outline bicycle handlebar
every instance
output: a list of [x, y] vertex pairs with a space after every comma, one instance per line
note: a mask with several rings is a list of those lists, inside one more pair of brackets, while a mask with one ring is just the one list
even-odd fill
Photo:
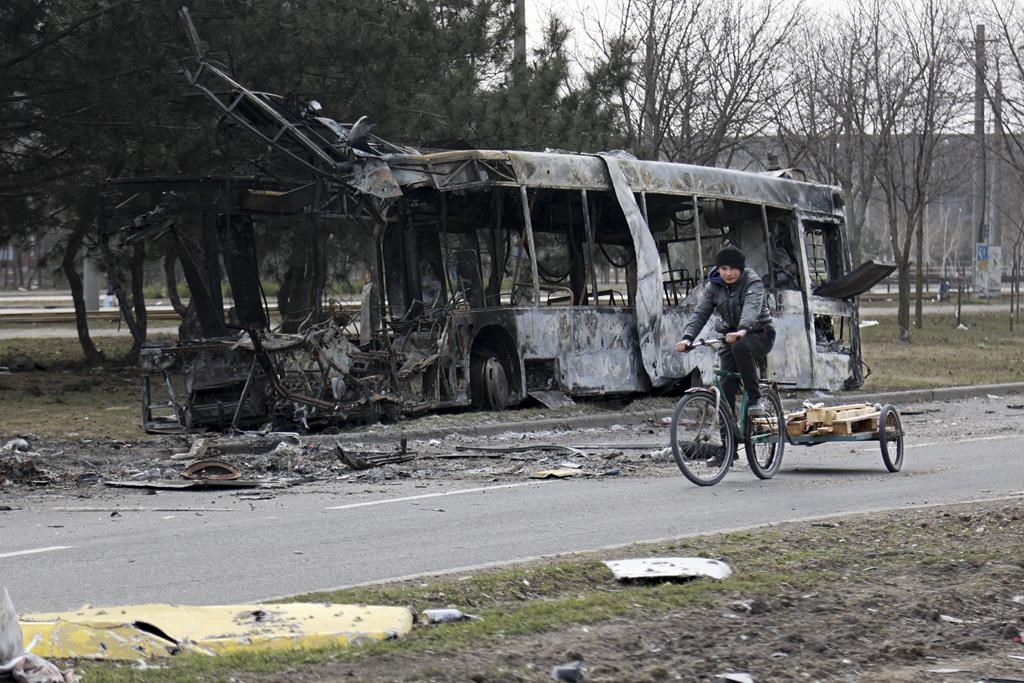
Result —
[[705, 346], [711, 347], [713, 348], [721, 346], [725, 344], [725, 340], [721, 338], [714, 338], [712, 339], [703, 339], [690, 342], [688, 349], [688, 351], [698, 347]]

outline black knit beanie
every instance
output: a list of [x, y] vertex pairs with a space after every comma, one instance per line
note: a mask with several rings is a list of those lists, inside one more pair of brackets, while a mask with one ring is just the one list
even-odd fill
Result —
[[741, 270], [745, 268], [745, 256], [742, 251], [731, 245], [727, 245], [719, 251], [715, 258], [715, 265], [720, 267], [725, 266], [736, 268]]

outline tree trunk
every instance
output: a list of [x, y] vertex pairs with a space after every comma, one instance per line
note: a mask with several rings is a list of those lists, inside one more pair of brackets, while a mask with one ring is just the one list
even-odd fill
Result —
[[147, 332], [147, 311], [144, 296], [144, 274], [145, 246], [143, 242], [136, 242], [133, 247], [130, 268], [133, 311], [139, 335], [128, 354], [127, 359], [132, 360], [137, 359]]
[[898, 264], [898, 316], [899, 338], [901, 342], [910, 342], [910, 265], [905, 260], [901, 260]]
[[914, 328], [921, 330], [923, 326], [923, 293], [924, 267], [923, 244], [923, 210], [917, 217], [915, 229], [916, 247], [915, 310]]
[[281, 282], [278, 294], [278, 308], [282, 320], [280, 330], [285, 333], [298, 332], [302, 324], [312, 314], [316, 295], [312, 277], [314, 270], [313, 259], [317, 258], [316, 250], [308, 233], [302, 232], [303, 238], [292, 242], [286, 270]]
[[15, 245], [12, 248], [14, 259], [14, 271], [15, 281], [14, 283], [16, 288], [24, 288], [24, 277], [22, 263], [22, 249]]
[[840, 184], [848, 203], [846, 207], [847, 215], [846, 223], [852, 262], [855, 267], [863, 261], [863, 253], [860, 245], [864, 218], [854, 194], [853, 184], [844, 179]]
[[104, 356], [96, 347], [92, 341], [89, 333], [86, 307], [84, 299], [84, 288], [81, 277], [76, 268], [76, 261], [78, 252], [82, 244], [87, 227], [92, 223], [89, 216], [81, 216], [78, 221], [66, 245], [61, 265], [69, 286], [74, 304], [77, 333], [87, 363], [96, 363], [104, 360]]
[[176, 274], [175, 263], [177, 257], [177, 253], [175, 247], [169, 247], [164, 259], [164, 269], [167, 291], [169, 299], [174, 310], [178, 315], [184, 317], [187, 307], [182, 303], [179, 292]]

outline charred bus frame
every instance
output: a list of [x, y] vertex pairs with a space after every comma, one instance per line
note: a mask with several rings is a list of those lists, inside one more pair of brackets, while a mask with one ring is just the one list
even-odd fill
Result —
[[[850, 389], [863, 384], [856, 296], [893, 270], [882, 263], [852, 268], [841, 195], [836, 187], [803, 181], [786, 172], [766, 174], [635, 159], [626, 155], [492, 150], [422, 151], [389, 143], [369, 134], [361, 121], [349, 126], [321, 116], [314, 106], [286, 104], [282, 98], [249, 90], [204, 56], [185, 16], [198, 63], [188, 80], [211, 98], [228, 118], [288, 155], [308, 176], [304, 181], [276, 183], [247, 178], [127, 179], [110, 183], [101, 244], [109, 245], [117, 232], [122, 244], [174, 230], [175, 216], [191, 211], [209, 216], [207, 264], [219, 280], [218, 249], [227, 272], [245, 339], [229, 335], [215, 294], [191, 303], [205, 307], [202, 338], [144, 351], [146, 427], [229, 427], [277, 418], [311, 427], [461, 406], [503, 408], [533, 397], [550, 406], [574, 397], [643, 393], [706, 378], [712, 359], [705, 354], [676, 354], [672, 349], [699, 297], [714, 253], [726, 242], [739, 246], [766, 283], [779, 337], [768, 362], [769, 378], [802, 389]], [[366, 256], [371, 274], [357, 319], [339, 321], [325, 313], [322, 277], [310, 282], [317, 305], [301, 335], [282, 336], [268, 331], [269, 313], [260, 306], [252, 224], [268, 213], [354, 220], [372, 233], [373, 251]], [[172, 413], [161, 421], [155, 414], [151, 382], [162, 374]], [[187, 377], [182, 395], [168, 378], [175, 371]], [[203, 263], [185, 264], [189, 285]], [[138, 216], [118, 231], [109, 228], [118, 218]]]

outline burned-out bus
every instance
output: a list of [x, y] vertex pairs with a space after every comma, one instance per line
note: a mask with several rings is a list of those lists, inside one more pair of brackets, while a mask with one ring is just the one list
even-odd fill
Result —
[[[200, 306], [201, 336], [143, 350], [147, 428], [229, 428], [273, 421], [312, 428], [463, 406], [497, 410], [533, 399], [552, 406], [573, 398], [635, 394], [677, 388], [709, 379], [711, 352], [675, 353], [673, 347], [701, 295], [714, 253], [726, 243], [740, 247], [765, 282], [778, 335], [767, 365], [768, 378], [799, 389], [852, 389], [863, 383], [856, 297], [893, 269], [873, 262], [852, 268], [841, 194], [836, 187], [804, 181], [787, 172], [759, 173], [635, 159], [627, 155], [497, 150], [418, 150], [389, 143], [368, 133], [360, 122], [349, 126], [324, 117], [313, 107], [244, 88], [197, 50], [197, 67], [188, 75], [233, 121], [288, 155], [309, 177], [292, 183], [247, 177], [132, 179], [111, 181], [102, 243], [113, 246], [107, 263], [116, 269], [115, 246], [174, 230], [175, 217], [192, 210], [209, 217], [204, 262], [187, 263], [188, 249], [179, 250], [195, 308]], [[365, 256], [370, 275], [357, 311], [332, 312], [324, 305], [323, 278], [310, 278], [317, 305], [296, 335], [275, 333], [259, 289], [254, 224], [269, 215], [313, 216], [370, 232], [372, 248]], [[214, 287], [203, 287], [198, 272], [219, 278], [221, 264], [233, 294], [235, 327], [228, 327]], [[159, 415], [155, 393], [160, 386], [168, 391], [167, 411]], [[138, 215], [117, 231], [118, 217]]]

